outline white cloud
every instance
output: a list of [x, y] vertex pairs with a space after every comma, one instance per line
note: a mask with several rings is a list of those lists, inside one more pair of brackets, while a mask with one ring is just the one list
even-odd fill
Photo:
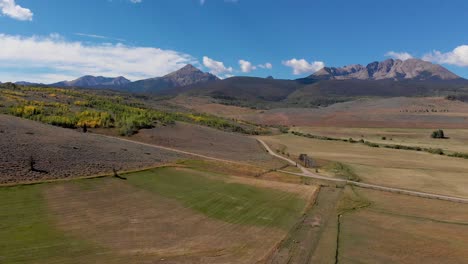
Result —
[[223, 62], [217, 61], [214, 60], [206, 56], [204, 56], [203, 59], [203, 65], [209, 69], [211, 73], [218, 76], [228, 74], [233, 72], [233, 68], [231, 67], [226, 67]]
[[[225, 3], [236, 3], [240, 0], [224, 0]], [[206, 2], [206, 0], [200, 0], [200, 5], [204, 5]]]
[[304, 59], [296, 60], [298, 59], [294, 58], [293, 59], [285, 61], [282, 62], [284, 66], [291, 67], [293, 70], [293, 74], [295, 75], [299, 75], [307, 73], [313, 73], [321, 69], [325, 66], [324, 62], [320, 61], [315, 61], [310, 63], [308, 62]]
[[130, 2], [135, 3], [140, 3], [143, 1], [141, 0], [130, 0]]
[[24, 8], [19, 5], [15, 4], [15, 0], [0, 0], [0, 6], [1, 12], [4, 16], [5, 15], [14, 19], [25, 21], [31, 21], [33, 17], [33, 14], [30, 9]]
[[270, 63], [264, 63], [266, 64], [262, 64], [258, 65], [259, 68], [268, 69], [272, 69], [273, 65]]
[[430, 61], [436, 63], [454, 65], [463, 67], [467, 67], [468, 65], [468, 45], [462, 45], [457, 47], [453, 50], [449, 52], [444, 53], [436, 50], [423, 56], [422, 60]]
[[396, 59], [402, 60], [402, 61], [413, 58], [414, 57], [410, 54], [406, 52], [400, 52], [390, 51], [386, 53], [385, 56], [390, 57]]
[[79, 36], [84, 37], [100, 39], [104, 39], [120, 41], [124, 42], [126, 41], [125, 39], [109, 37], [100, 35], [92, 34], [79, 33], [75, 33], [73, 34]]
[[239, 64], [242, 72], [244, 73], [248, 73], [254, 70], [256, 70], [257, 67], [253, 65], [252, 64], [251, 62], [247, 61], [241, 59], [240, 61], [239, 59]]
[[7, 81], [8, 72], [20, 72], [24, 74], [16, 74], [16, 80], [35, 81], [61, 81], [63, 76], [74, 76], [74, 78], [87, 74], [109, 76], [124, 76], [132, 80], [141, 79], [163, 75], [178, 69], [189, 63], [197, 64], [197, 60], [187, 54], [171, 50], [166, 50], [150, 47], [137, 47], [120, 44], [111, 44], [107, 43], [97, 44], [89, 44], [68, 41], [56, 34], [46, 37], [25, 37], [0, 34], [0, 65], [4, 68], [1, 81]]

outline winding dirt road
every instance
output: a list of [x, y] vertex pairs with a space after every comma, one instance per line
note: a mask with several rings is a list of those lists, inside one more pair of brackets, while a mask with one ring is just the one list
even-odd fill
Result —
[[[267, 151], [271, 155], [286, 161], [292, 165], [296, 166], [301, 169], [302, 173], [297, 173], [285, 171], [279, 171], [281, 172], [293, 175], [306, 177], [342, 183], [360, 187], [370, 189], [408, 195], [425, 198], [443, 200], [461, 203], [468, 203], [468, 198], [463, 198], [422, 192], [376, 185], [341, 179], [334, 178], [323, 176], [313, 173], [291, 159], [284, 157], [276, 153], [262, 140], [257, 138], [258, 141]], [[97, 136], [111, 138], [155, 148], [166, 150], [197, 157], [212, 160], [236, 164], [245, 165], [244, 163], [227, 160], [195, 153], [172, 148], [153, 144], [145, 143], [123, 138], [99, 134], [94, 134]]]
[[282, 156], [272, 151], [270, 147], [261, 139], [257, 139], [271, 155], [284, 160], [288, 162], [293, 165], [297, 165], [297, 167], [301, 169], [302, 173], [296, 173], [285, 171], [280, 172], [306, 177], [330, 181], [343, 183], [364, 188], [395, 193], [425, 198], [443, 200], [454, 202], [463, 203], [468, 203], [468, 198], [463, 198], [444, 195], [434, 194], [428, 193], [397, 188], [388, 187], [372, 184], [363, 183], [359, 182], [342, 179], [333, 178], [319, 175], [311, 172], [310, 171], [294, 161], [288, 158]]

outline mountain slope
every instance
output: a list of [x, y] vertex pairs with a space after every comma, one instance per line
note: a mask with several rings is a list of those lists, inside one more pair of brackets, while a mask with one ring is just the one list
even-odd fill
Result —
[[460, 77], [454, 74], [442, 66], [418, 59], [409, 59], [404, 61], [400, 60], [389, 59], [381, 62], [373, 62], [364, 67], [364, 66], [358, 64], [354, 65], [350, 65], [338, 68], [334, 67], [325, 67], [305, 79], [318, 80], [388, 80], [454, 80], [461, 79]]
[[175, 93], [186, 93], [190, 95], [201, 96], [209, 96], [223, 101], [226, 103], [238, 105], [249, 105], [249, 106], [264, 102], [278, 102], [285, 99], [293, 92], [301, 86], [301, 84], [292, 80], [284, 80], [250, 77], [233, 77], [214, 82], [185, 87], [185, 88], [176, 90]]
[[87, 75], [72, 81], [64, 81], [52, 84], [51, 85], [51, 86], [62, 87], [94, 87], [109, 86], [109, 87], [126, 85], [127, 84], [131, 82], [127, 79], [121, 76], [113, 78], [111, 77], [95, 76]]
[[153, 93], [162, 92], [175, 88], [193, 85], [215, 81], [219, 80], [219, 78], [212, 74], [204, 72], [189, 64], [176, 71], [161, 77], [152, 78], [138, 81], [125, 85], [123, 89], [127, 91], [136, 92]]

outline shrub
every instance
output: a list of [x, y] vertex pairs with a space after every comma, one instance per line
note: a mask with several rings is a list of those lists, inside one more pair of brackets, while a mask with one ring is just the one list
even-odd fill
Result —
[[430, 148], [430, 149], [427, 150], [427, 152], [434, 154], [443, 155], [445, 154], [443, 150], [439, 148], [435, 149]]
[[468, 159], [468, 153], [464, 153], [456, 152], [451, 154], [450, 154], [447, 156], [454, 157]]
[[333, 173], [335, 176], [347, 179], [347, 180], [356, 181], [360, 181], [359, 177], [350, 166], [347, 165], [339, 162], [333, 162], [329, 164], [328, 164], [325, 169]]
[[441, 139], [445, 138], [444, 131], [439, 129], [440, 130], [433, 131], [431, 135], [431, 138], [440, 139]]

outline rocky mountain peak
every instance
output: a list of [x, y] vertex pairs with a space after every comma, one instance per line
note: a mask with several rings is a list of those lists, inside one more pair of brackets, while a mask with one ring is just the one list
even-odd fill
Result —
[[337, 68], [333, 67], [325, 67], [307, 78], [323, 80], [347, 80], [351, 79], [364, 80], [382, 80], [386, 79], [399, 80], [404, 80], [408, 79], [415, 80], [451, 80], [460, 79], [460, 77], [451, 72], [442, 66], [418, 59], [413, 58], [403, 61], [401, 60], [389, 59], [379, 62], [376, 61], [369, 64], [365, 67], [359, 64], [349, 65]]

